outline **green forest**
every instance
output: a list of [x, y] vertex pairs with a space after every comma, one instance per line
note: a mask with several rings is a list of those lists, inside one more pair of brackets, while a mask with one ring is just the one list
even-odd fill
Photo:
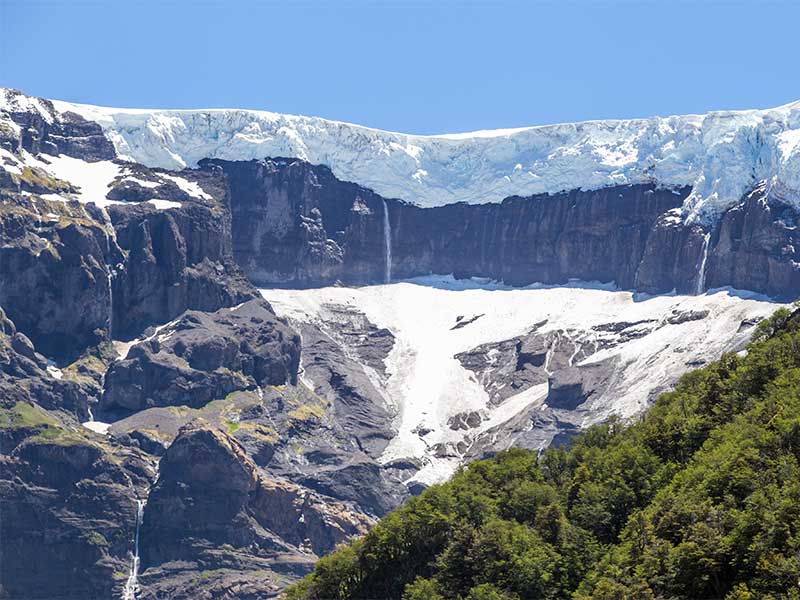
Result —
[[661, 395], [648, 412], [634, 423], [610, 422], [587, 430], [564, 448], [553, 448], [541, 453], [514, 449], [463, 468], [447, 483], [433, 486], [381, 520], [367, 535], [321, 559], [313, 572], [287, 592], [290, 600], [367, 599], [446, 600], [613, 599], [800, 599], [800, 311], [781, 310], [759, 324], [746, 353], [725, 355], [718, 361], [684, 376], [674, 391]]

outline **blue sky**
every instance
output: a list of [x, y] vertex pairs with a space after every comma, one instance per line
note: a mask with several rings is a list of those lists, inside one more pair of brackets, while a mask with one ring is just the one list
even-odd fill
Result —
[[702, 112], [713, 109], [769, 107], [800, 99], [799, 35], [800, 3], [794, 0], [711, 1], [583, 0], [539, 1], [350, 1], [136, 0], [0, 0], [0, 84], [41, 96], [113, 106], [194, 108], [199, 107], [242, 107], [321, 116], [387, 129], [426, 134], [582, 120]]

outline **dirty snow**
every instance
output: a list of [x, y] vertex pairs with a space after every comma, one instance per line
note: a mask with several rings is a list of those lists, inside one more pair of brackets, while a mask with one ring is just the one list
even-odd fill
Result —
[[[471, 372], [463, 368], [453, 355], [489, 342], [497, 342], [528, 333], [534, 324], [548, 320], [539, 331], [568, 330], [586, 342], [599, 335], [591, 327], [612, 322], [654, 319], [661, 321], [674, 310], [711, 310], [708, 318], [676, 325], [665, 324], [646, 335], [588, 357], [587, 363], [617, 354], [621, 365], [615, 376], [613, 393], [594, 400], [584, 427], [617, 414], [627, 418], [647, 408], [653, 391], [667, 388], [691, 363], [714, 360], [723, 352], [744, 342], [752, 330], [739, 328], [744, 319], [769, 315], [779, 306], [753, 294], [722, 289], [698, 296], [642, 296], [600, 285], [574, 283], [568, 287], [533, 286], [513, 289], [499, 284], [432, 276], [392, 284], [355, 288], [335, 287], [305, 290], [263, 289], [262, 294], [282, 317], [323, 326], [334, 317], [331, 309], [338, 304], [363, 312], [376, 326], [389, 328], [396, 342], [386, 362], [388, 376], [381, 385], [388, 407], [395, 412], [397, 434], [380, 459], [385, 462], [407, 457], [423, 458], [427, 464], [413, 479], [429, 484], [447, 478], [461, 461], [436, 458], [430, 448], [437, 443], [473, 442], [481, 433], [545, 402], [547, 388], [535, 387], [509, 398], [495, 408], [488, 404], [488, 395]], [[480, 410], [485, 419], [479, 427], [466, 433], [449, 429], [446, 420], [459, 412]], [[464, 327], [453, 330], [457, 317], [482, 316]], [[421, 425], [433, 431], [422, 437], [414, 431]]]

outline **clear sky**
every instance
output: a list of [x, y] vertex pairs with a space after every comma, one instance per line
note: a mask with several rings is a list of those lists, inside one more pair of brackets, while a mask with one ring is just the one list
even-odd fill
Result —
[[800, 0], [697, 0], [425, 1], [309, 0], [305, 1], [185, 0], [0, 0], [0, 86], [15, 87], [33, 95], [112, 106], [177, 108], [240, 107], [319, 116], [412, 133], [441, 133], [579, 120], [703, 112], [713, 109], [769, 107], [800, 99]]

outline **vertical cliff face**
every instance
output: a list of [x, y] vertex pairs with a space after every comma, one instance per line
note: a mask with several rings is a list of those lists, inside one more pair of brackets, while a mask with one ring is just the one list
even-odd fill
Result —
[[633, 287], [636, 272], [646, 245], [648, 234], [659, 215], [681, 203], [686, 191], [671, 191], [647, 185], [634, 185], [608, 188], [589, 192], [578, 191], [524, 198], [512, 197], [499, 204], [477, 206], [462, 204], [425, 209], [398, 204], [393, 210], [394, 271], [400, 278], [430, 273], [452, 273], [461, 277], [479, 276], [500, 280], [512, 285], [527, 285], [535, 282], [563, 283], [571, 279], [612, 281], [625, 288]]
[[181, 189], [172, 189], [169, 196], [167, 185], [158, 188], [161, 199], [165, 196], [181, 204], [167, 210], [155, 210], [146, 202], [130, 206], [116, 204], [107, 208], [118, 244], [125, 254], [125, 260], [115, 279], [114, 327], [116, 337], [128, 338], [149, 325], [167, 322], [188, 309], [212, 311], [224, 306], [235, 305], [253, 297], [253, 291], [234, 262], [232, 254], [227, 190], [222, 172], [213, 170], [202, 172], [187, 172], [186, 176], [208, 193], [208, 198], [191, 198]]
[[71, 113], [58, 113], [47, 100], [37, 100], [32, 104], [14, 105], [5, 112], [0, 141], [0, 305], [41, 352], [61, 363], [68, 363], [92, 346], [117, 338], [130, 338], [147, 326], [166, 322], [188, 309], [213, 310], [243, 302], [256, 294], [232, 259], [231, 229], [226, 180], [221, 170], [187, 171], [180, 175], [116, 160], [114, 149], [98, 125]]
[[798, 228], [800, 213], [783, 202], [769, 199], [764, 186], [759, 186], [736, 206], [727, 211], [712, 234], [708, 259], [706, 286], [710, 287], [729, 285], [737, 288], [757, 290], [770, 296], [787, 300], [795, 300], [800, 294], [800, 232]]
[[[365, 188], [337, 180], [327, 168], [297, 160], [279, 159], [247, 162], [208, 161], [205, 166], [220, 165], [228, 177], [231, 195], [233, 248], [237, 260], [256, 283], [313, 286], [342, 282], [358, 284], [383, 282], [388, 271], [397, 279], [435, 273], [452, 273], [459, 277], [489, 277], [517, 286], [540, 282], [554, 285], [573, 279], [615, 282], [619, 287], [652, 293], [697, 293], [713, 287], [729, 286], [761, 292], [779, 298], [793, 298], [800, 290], [800, 261], [795, 224], [798, 214], [791, 204], [767, 197], [764, 187], [755, 189], [711, 227], [685, 223], [680, 212], [690, 188], [665, 189], [650, 185], [628, 185], [526, 197], [511, 197], [498, 204], [471, 205], [460, 203], [426, 209], [380, 196]], [[389, 234], [386, 240], [387, 208]]]
[[382, 224], [382, 198], [371, 191], [336, 179], [329, 170], [289, 158], [259, 161], [200, 161], [203, 168], [220, 165], [227, 176], [231, 198], [233, 250], [236, 259], [254, 282], [268, 284], [315, 285], [341, 280], [360, 283], [382, 280], [385, 264]]

